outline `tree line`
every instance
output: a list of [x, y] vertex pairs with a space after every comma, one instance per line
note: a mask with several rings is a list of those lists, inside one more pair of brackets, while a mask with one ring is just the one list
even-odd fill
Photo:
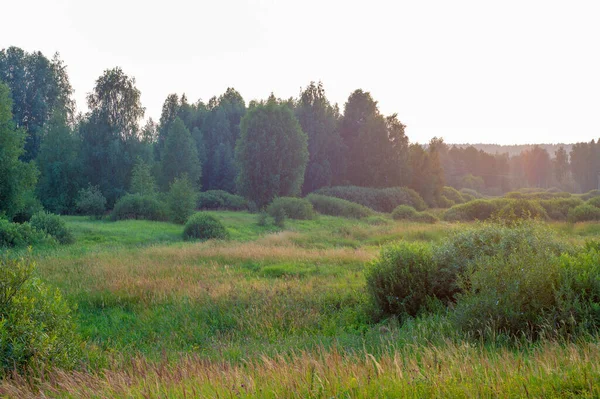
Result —
[[569, 155], [561, 146], [552, 158], [544, 148], [536, 147], [511, 157], [507, 154], [490, 154], [472, 147], [448, 146], [442, 139], [434, 138], [426, 145], [409, 142], [404, 125], [396, 114], [384, 116], [369, 92], [358, 89], [351, 93], [342, 111], [328, 100], [322, 83], [311, 82], [296, 98], [281, 99], [271, 95], [267, 100], [246, 102], [238, 91], [232, 88], [206, 102], [190, 102], [185, 95], [171, 94], [165, 99], [158, 123], [149, 118], [142, 126], [145, 112], [135, 80], [118, 67], [104, 71], [87, 97], [88, 113], [76, 114], [69, 77], [64, 63], [57, 54], [51, 60], [39, 52], [28, 53], [14, 46], [0, 51], [0, 211], [12, 219], [33, 201], [40, 201], [47, 210], [57, 213], [72, 213], [79, 190], [89, 186], [96, 187], [105, 197], [110, 208], [124, 194], [146, 189], [131, 186], [145, 176], [153, 190], [166, 192], [177, 179], [187, 180], [196, 190], [222, 190], [241, 194], [261, 207], [276, 197], [305, 195], [322, 187], [348, 185], [377, 188], [407, 186], [417, 191], [431, 207], [439, 204], [443, 187], [468, 188], [492, 194], [524, 186], [547, 187], [554, 185], [571, 191], [595, 188], [600, 167], [599, 143], [576, 143]]

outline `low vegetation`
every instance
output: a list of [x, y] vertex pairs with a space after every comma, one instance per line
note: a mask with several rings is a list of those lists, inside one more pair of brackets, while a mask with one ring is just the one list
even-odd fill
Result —
[[312, 204], [314, 209], [319, 213], [324, 215], [337, 216], [349, 218], [354, 218], [358, 219], [371, 216], [374, 212], [368, 208], [359, 204], [339, 198], [316, 194], [310, 194], [305, 198]]
[[280, 197], [274, 199], [271, 204], [267, 208], [267, 213], [275, 219], [284, 218], [286, 217], [291, 219], [304, 220], [310, 220], [315, 218], [315, 214], [312, 203], [306, 199], [290, 197]]
[[399, 205], [407, 205], [411, 206], [417, 210], [422, 211], [428, 207], [425, 202], [416, 191], [405, 187], [399, 187], [379, 189], [374, 188], [350, 186], [339, 186], [335, 187], [323, 188], [316, 191], [317, 194], [345, 199], [345, 200], [360, 204], [375, 211], [389, 213]]
[[225, 239], [229, 237], [229, 234], [224, 226], [218, 219], [211, 215], [201, 212], [193, 215], [189, 218], [184, 227], [183, 236], [185, 240], [197, 240], [220, 239]]

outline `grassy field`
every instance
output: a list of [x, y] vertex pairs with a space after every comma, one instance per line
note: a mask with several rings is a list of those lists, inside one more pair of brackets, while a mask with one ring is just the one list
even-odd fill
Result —
[[[44, 373], [33, 380], [17, 378], [0, 382], [0, 394], [10, 397], [88, 397], [92, 398], [133, 397], [340, 397], [600, 397], [600, 345], [594, 336], [574, 342], [507, 343], [470, 341], [456, 333], [442, 316], [412, 320], [399, 327], [395, 319], [374, 324], [364, 288], [364, 269], [384, 244], [398, 240], [436, 242], [463, 226], [459, 224], [430, 224], [402, 223], [378, 216], [358, 221], [324, 216], [312, 221], [288, 221], [283, 231], [273, 226], [258, 226], [255, 215], [241, 212], [210, 212], [223, 221], [231, 234], [231, 241], [192, 243], [181, 240], [182, 226], [165, 223], [141, 221], [104, 222], [69, 216], [67, 222], [77, 238], [75, 245], [34, 249], [41, 279], [59, 288], [76, 308], [77, 326], [86, 343], [87, 358], [79, 371]], [[566, 240], [577, 242], [600, 236], [600, 224], [551, 224]]]

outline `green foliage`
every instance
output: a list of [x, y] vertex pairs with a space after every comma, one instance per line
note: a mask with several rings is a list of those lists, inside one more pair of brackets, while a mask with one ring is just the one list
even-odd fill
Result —
[[322, 195], [313, 193], [308, 195], [306, 198], [312, 204], [314, 209], [318, 212], [325, 215], [338, 216], [349, 218], [353, 218], [360, 219], [372, 215], [373, 213], [370, 209], [362, 205], [339, 198]]
[[265, 211], [261, 211], [263, 212], [259, 212], [257, 216], [257, 224], [262, 227], [267, 226], [268, 224], [268, 213]]
[[586, 201], [586, 204], [599, 208], [600, 208], [600, 197], [593, 197]]
[[440, 208], [449, 208], [455, 205], [456, 203], [455, 201], [451, 200], [446, 197], [442, 195], [436, 201], [435, 205]]
[[199, 193], [197, 204], [198, 209], [228, 210], [239, 211], [248, 209], [248, 201], [242, 197], [222, 190], [210, 190]]
[[65, 221], [60, 216], [42, 211], [33, 215], [30, 221], [32, 227], [53, 237], [61, 244], [69, 244], [74, 243], [75, 239], [71, 231], [67, 227]]
[[308, 220], [315, 218], [315, 214], [312, 203], [306, 199], [290, 197], [280, 197], [274, 199], [272, 203], [267, 208], [267, 212], [273, 217], [280, 213], [280, 210], [283, 210], [283, 214], [291, 219]]
[[197, 191], [185, 174], [180, 177], [176, 177], [172, 183], [171, 183], [167, 199], [167, 203], [172, 221], [179, 224], [183, 224], [193, 213], [196, 205], [197, 195]]
[[494, 216], [501, 220], [508, 221], [512, 221], [520, 219], [534, 219], [547, 220], [548, 216], [546, 211], [538, 202], [525, 199], [518, 199], [514, 200], [511, 200], [497, 211]]
[[464, 198], [466, 194], [467, 195], [474, 197], [476, 199], [484, 198], [482, 197], [484, 196], [480, 194], [480, 193], [473, 189], [467, 188], [462, 188], [460, 191], [461, 194]]
[[397, 316], [402, 320], [431, 309], [434, 303], [447, 305], [450, 318], [457, 327], [472, 336], [493, 338], [500, 334], [533, 338], [549, 334], [566, 337], [578, 332], [593, 333], [600, 325], [600, 269], [598, 262], [600, 254], [594, 244], [582, 252], [575, 253], [574, 248], [559, 241], [551, 231], [540, 224], [524, 221], [511, 224], [485, 224], [456, 234], [441, 244], [432, 246], [402, 243], [384, 248], [367, 273], [367, 288], [380, 316]]
[[302, 189], [303, 193], [310, 193], [321, 187], [328, 186], [344, 177], [344, 155], [343, 146], [338, 127], [339, 111], [336, 107], [331, 105], [325, 94], [322, 83], [312, 83], [301, 93], [295, 108], [295, 112], [302, 129], [308, 135], [308, 151], [310, 155], [305, 173], [304, 182]]
[[15, 213], [13, 216], [13, 221], [19, 223], [23, 223], [29, 221], [33, 215], [44, 210], [42, 203], [40, 201], [35, 195], [34, 191], [30, 190], [23, 194], [23, 203], [22, 207], [19, 212]]
[[454, 202], [454, 204], [460, 204], [466, 202], [465, 197], [464, 199], [463, 194], [454, 188], [453, 187], [445, 186], [442, 191], [442, 196], [449, 200]]
[[4, 213], [10, 219], [25, 207], [25, 196], [34, 188], [37, 178], [38, 173], [34, 163], [24, 163], [20, 159], [24, 152], [25, 132], [15, 128], [12, 118], [12, 103], [9, 87], [0, 81], [0, 214]]
[[225, 239], [229, 238], [229, 234], [223, 224], [216, 217], [201, 212], [193, 215], [188, 219], [185, 225], [183, 234], [184, 240], [197, 240], [220, 239]]
[[12, 223], [5, 219], [0, 219], [0, 248], [20, 247], [24, 247], [40, 243], [47, 241], [45, 233], [34, 228], [28, 223]]
[[563, 221], [567, 220], [569, 211], [574, 208], [578, 206], [583, 204], [583, 200], [579, 198], [575, 197], [569, 198], [558, 198], [546, 200], [540, 200], [539, 202], [541, 206], [545, 209], [550, 219], [554, 220]]
[[366, 281], [367, 289], [378, 311], [385, 315], [396, 315], [403, 321], [408, 316], [417, 316], [432, 298], [431, 275], [437, 271], [430, 246], [425, 244], [400, 242], [400, 243], [383, 248], [379, 258], [372, 263], [366, 273]]
[[365, 186], [386, 187], [407, 185], [410, 181], [410, 169], [408, 151], [408, 139], [405, 134], [405, 127], [398, 119], [396, 114], [386, 117], [379, 112], [377, 104], [369, 93], [359, 89], [353, 92], [349, 97], [344, 108], [344, 114], [340, 122], [340, 135], [346, 148], [347, 167], [345, 180], [351, 184], [359, 186]]
[[401, 205], [396, 207], [392, 213], [392, 218], [396, 220], [405, 220], [424, 223], [436, 223], [438, 220], [438, 218], [426, 212], [417, 212], [413, 207], [406, 205]]
[[545, 200], [548, 200], [560, 198], [570, 198], [572, 194], [565, 192], [557, 191], [536, 191], [532, 192], [524, 191], [518, 191], [516, 192], [510, 192], [505, 195], [506, 198], [515, 199]]
[[275, 207], [271, 209], [271, 214], [274, 220], [275, 225], [281, 229], [285, 228], [285, 224], [287, 217], [286, 212], [284, 207], [278, 206], [280, 207]]
[[40, 146], [39, 154], [36, 160], [40, 173], [38, 184], [36, 188], [36, 192], [44, 207], [54, 213], [71, 213], [75, 208], [75, 201], [81, 185], [81, 174], [82, 168], [80, 154], [80, 148], [81, 144], [78, 135], [69, 128], [64, 117], [56, 114], [47, 124], [43, 140]]
[[569, 210], [567, 220], [572, 223], [588, 221], [600, 221], [600, 209], [590, 204], [585, 203]]
[[155, 196], [151, 195], [133, 194], [127, 194], [119, 199], [116, 203], [111, 214], [111, 220], [141, 219], [160, 221], [165, 221], [169, 219], [169, 211], [166, 204], [161, 201]]
[[156, 181], [152, 172], [152, 167], [141, 158], [139, 158], [133, 168], [132, 173], [130, 187], [131, 194], [138, 194], [142, 196], [154, 196], [157, 192]]
[[582, 200], [586, 201], [592, 198], [600, 196], [600, 190], [596, 189], [594, 189], [584, 194], [581, 194], [580, 197]]
[[196, 187], [200, 187], [201, 169], [198, 156], [197, 148], [189, 131], [181, 119], [177, 116], [174, 121], [169, 125], [168, 134], [166, 138], [164, 151], [161, 160], [161, 166], [163, 187], [166, 188], [173, 182], [175, 178], [180, 178], [185, 174], [192, 184]]
[[89, 183], [88, 187], [79, 191], [76, 201], [76, 205], [79, 212], [84, 215], [87, 215], [93, 218], [101, 219], [106, 209], [106, 199], [103, 195], [98, 186], [93, 186]]
[[291, 196], [300, 194], [308, 158], [307, 139], [292, 111], [286, 104], [279, 104], [273, 97], [265, 104], [258, 105], [250, 109], [241, 121], [241, 134], [236, 147], [236, 160], [239, 171], [237, 179], [237, 186], [239, 193], [250, 200], [256, 202], [259, 207], [263, 207], [278, 196]]
[[0, 293], [0, 375], [13, 371], [24, 372], [30, 367], [43, 366], [49, 368], [55, 366], [68, 369], [74, 367], [80, 358], [81, 343], [71, 318], [71, 311], [59, 292], [46, 287], [41, 281], [33, 276], [35, 264], [31, 258], [12, 259], [0, 254], [0, 285], [3, 289]]
[[317, 190], [317, 194], [344, 199], [362, 205], [379, 212], [391, 213], [398, 205], [408, 205], [413, 207], [418, 210], [423, 210], [427, 207], [423, 199], [414, 190], [404, 187], [396, 187], [380, 189], [352, 186], [339, 186], [335, 187], [324, 188]]
[[413, 207], [406, 205], [400, 205], [393, 210], [392, 215], [393, 219], [398, 220], [409, 220], [417, 216], [417, 212]]
[[453, 206], [445, 212], [443, 218], [447, 221], [468, 221], [479, 220], [481, 221], [489, 219], [499, 208], [501, 202], [497, 201], [478, 199], [467, 203]]

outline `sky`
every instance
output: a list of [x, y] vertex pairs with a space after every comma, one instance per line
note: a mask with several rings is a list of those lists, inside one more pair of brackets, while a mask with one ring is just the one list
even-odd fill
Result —
[[158, 120], [163, 102], [169, 93], [184, 93], [191, 102], [221, 94], [230, 86], [238, 90], [247, 101], [267, 98], [271, 92], [282, 98], [296, 97], [311, 81], [322, 81], [329, 99], [342, 109], [350, 93], [359, 88], [370, 92], [383, 114], [397, 113], [411, 142], [425, 142], [437, 135], [449, 143], [482, 143], [515, 144], [589, 141], [600, 137], [600, 1], [505, 0], [501, 1], [443, 1], [224, 0], [168, 1], [108, 0], [28, 0], [3, 3], [0, 27], [0, 48], [16, 46], [28, 51], [41, 51], [50, 58], [57, 51], [66, 64], [79, 111], [87, 111], [85, 97], [104, 70], [118, 66], [135, 79], [148, 117]]

